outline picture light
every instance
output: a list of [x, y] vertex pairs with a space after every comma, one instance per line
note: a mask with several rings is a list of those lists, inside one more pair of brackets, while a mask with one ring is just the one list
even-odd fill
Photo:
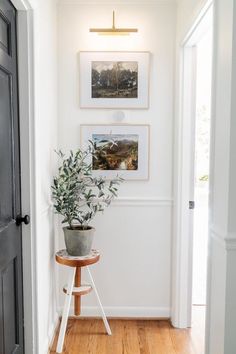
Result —
[[97, 33], [100, 35], [128, 35], [131, 33], [139, 32], [137, 28], [119, 28], [115, 27], [115, 11], [113, 11], [113, 20], [112, 27], [110, 28], [90, 28], [90, 30], [88, 31]]

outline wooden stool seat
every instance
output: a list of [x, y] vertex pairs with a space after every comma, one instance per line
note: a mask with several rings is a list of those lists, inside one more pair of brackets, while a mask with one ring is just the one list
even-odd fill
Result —
[[66, 265], [72, 267], [82, 267], [90, 265], [95, 263], [99, 261], [100, 257], [100, 253], [96, 250], [91, 250], [91, 252], [89, 255], [83, 256], [73, 256], [69, 255], [67, 251], [64, 249], [59, 251], [58, 251], [55, 256], [57, 262], [63, 265]]
[[[90, 254], [85, 256], [73, 256], [69, 255], [67, 251], [64, 249], [59, 251], [55, 254], [55, 258], [58, 263], [72, 268], [69, 271], [68, 284], [63, 287], [63, 291], [66, 295], [62, 318], [58, 340], [57, 347], [57, 353], [62, 353], [64, 340], [66, 329], [69, 312], [71, 297], [74, 296], [74, 313], [76, 316], [80, 316], [81, 306], [81, 296], [85, 295], [94, 290], [101, 312], [104, 324], [107, 331], [108, 335], [112, 334], [103, 308], [92, 276], [88, 266], [98, 262], [100, 258], [100, 253], [96, 250], [91, 250]], [[81, 270], [82, 266], [86, 268], [91, 282], [91, 284], [81, 284]]]

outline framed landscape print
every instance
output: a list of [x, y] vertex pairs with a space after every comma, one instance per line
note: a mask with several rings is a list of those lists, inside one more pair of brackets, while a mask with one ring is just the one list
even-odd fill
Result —
[[80, 107], [83, 108], [143, 108], [148, 108], [149, 102], [149, 52], [80, 52]]
[[130, 125], [126, 124], [115, 125], [81, 125], [81, 146], [84, 148], [88, 147], [89, 141], [96, 143], [95, 155], [92, 159], [93, 174], [96, 176], [104, 176], [108, 178], [113, 178], [119, 175], [126, 180], [147, 180], [149, 177], [149, 125]]

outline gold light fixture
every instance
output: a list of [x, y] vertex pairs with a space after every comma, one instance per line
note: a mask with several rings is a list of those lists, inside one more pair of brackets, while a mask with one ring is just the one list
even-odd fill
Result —
[[90, 28], [90, 32], [94, 32], [99, 34], [100, 35], [128, 35], [131, 33], [139, 32], [137, 28], [116, 28], [115, 25], [115, 11], [113, 11], [113, 20], [112, 27], [110, 28]]

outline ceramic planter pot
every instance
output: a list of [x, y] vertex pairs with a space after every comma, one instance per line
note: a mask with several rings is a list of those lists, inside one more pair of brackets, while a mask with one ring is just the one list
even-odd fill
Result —
[[68, 254], [72, 256], [85, 256], [89, 254], [91, 250], [94, 235], [95, 229], [92, 227], [87, 228], [89, 229], [84, 230], [79, 227], [75, 229], [69, 229], [68, 227], [64, 227], [63, 229], [64, 233], [65, 243]]

